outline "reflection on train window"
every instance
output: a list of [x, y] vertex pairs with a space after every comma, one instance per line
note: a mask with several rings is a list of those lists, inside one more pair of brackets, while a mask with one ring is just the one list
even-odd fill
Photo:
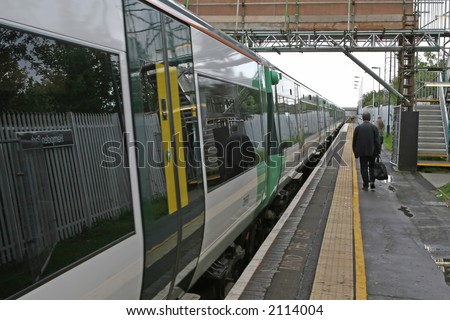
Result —
[[318, 131], [318, 115], [317, 96], [311, 93], [311, 94], [305, 89], [305, 93], [301, 95], [300, 104], [300, 108], [302, 116], [303, 125], [302, 127], [304, 134], [304, 140], [306, 141], [313, 138]]
[[202, 108], [205, 163], [209, 192], [222, 183], [242, 173], [257, 164], [263, 158], [263, 153], [260, 147], [262, 139], [261, 135], [262, 117], [259, 90], [201, 76], [199, 80], [200, 94], [200, 104]]
[[278, 119], [280, 122], [280, 130], [281, 142], [284, 142], [286, 147], [289, 147], [297, 143], [299, 143], [300, 139], [299, 122], [299, 116], [296, 105], [294, 99], [281, 96], [278, 96], [278, 112], [279, 114]]
[[318, 114], [319, 130], [322, 131], [325, 127], [326, 126], [325, 121], [325, 109], [326, 101], [323, 99], [319, 97], [318, 98]]
[[0, 26], [0, 158], [0, 298], [7, 298], [59, 271], [82, 260], [128, 235], [134, 231], [129, 176], [123, 142], [123, 120], [118, 56], [109, 53], [11, 29]]

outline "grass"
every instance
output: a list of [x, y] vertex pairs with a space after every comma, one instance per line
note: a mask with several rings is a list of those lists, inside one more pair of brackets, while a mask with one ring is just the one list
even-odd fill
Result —
[[[134, 230], [134, 221], [131, 211], [127, 211], [117, 218], [108, 219], [96, 222], [91, 228], [87, 228], [82, 232], [70, 238], [57, 243], [52, 252], [46, 268], [40, 278], [44, 278], [81, 259], [91, 254], [113, 242], [121, 237], [126, 235]], [[28, 260], [26, 257], [21, 261], [0, 266], [0, 299], [4, 299], [17, 292], [31, 285], [33, 276], [31, 270], [36, 267], [32, 265], [35, 258]], [[43, 255], [47, 255], [51, 252], [44, 252]]]
[[450, 204], [450, 183], [447, 184], [443, 186], [438, 188], [437, 191], [437, 197], [445, 201], [449, 204]]
[[384, 139], [383, 144], [387, 151], [392, 152], [392, 135], [390, 134], [385, 136], [384, 135]]
[[77, 261], [129, 233], [134, 230], [134, 220], [131, 212], [128, 212], [116, 218], [103, 220], [98, 222], [92, 227], [68, 239], [59, 242], [55, 247], [53, 251], [52, 256], [47, 267], [44, 275], [47, 276], [68, 265]]
[[450, 183], [447, 184], [439, 188], [440, 191], [449, 198], [450, 198]]

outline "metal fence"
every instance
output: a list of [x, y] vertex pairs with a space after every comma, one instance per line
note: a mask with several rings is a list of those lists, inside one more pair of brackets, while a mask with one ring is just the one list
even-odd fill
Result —
[[114, 143], [116, 155], [124, 155], [122, 131], [117, 114], [31, 113], [5, 113], [0, 116], [0, 265], [16, 260], [21, 260], [24, 255], [35, 257], [44, 256], [42, 253], [49, 250], [57, 242], [76, 235], [97, 221], [115, 217], [126, 211], [131, 210], [131, 201], [129, 173], [123, 162], [108, 166], [103, 161], [112, 159], [105, 157], [105, 143]]
[[415, 0], [415, 11], [419, 18], [419, 28], [424, 29], [447, 30], [449, 26], [448, 16], [450, 12], [450, 0]]
[[399, 106], [394, 108], [393, 117], [393, 128], [392, 132], [393, 136], [392, 142], [391, 163], [396, 166], [398, 166], [399, 160], [399, 147], [400, 133], [401, 127], [400, 129], [401, 119], [401, 106], [400, 108]]

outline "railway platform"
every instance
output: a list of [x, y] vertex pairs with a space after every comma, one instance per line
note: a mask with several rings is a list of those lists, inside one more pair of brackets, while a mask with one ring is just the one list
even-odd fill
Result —
[[450, 210], [446, 202], [436, 197], [434, 179], [438, 178], [439, 182], [450, 181], [448, 173], [426, 174], [397, 171], [390, 163], [390, 154], [383, 148], [381, 158], [388, 168], [389, 180], [377, 181], [375, 190], [363, 191], [358, 162], [354, 157], [351, 146], [354, 124], [346, 124], [318, 165], [297, 194], [253, 259], [227, 296], [227, 300], [372, 300], [417, 300], [450, 299]]

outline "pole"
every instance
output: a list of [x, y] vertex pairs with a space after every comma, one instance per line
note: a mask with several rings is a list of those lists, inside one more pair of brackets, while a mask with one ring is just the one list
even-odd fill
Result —
[[[377, 100], [378, 104], [377, 109], [377, 114], [379, 117], [380, 113], [380, 101], [381, 103], [380, 94], [380, 82], [378, 82], [378, 87]], [[372, 67], [372, 69], [378, 69], [378, 76], [381, 80], [381, 68], [379, 67]]]
[[351, 6], [351, 2], [352, 1], [348, 0], [348, 10], [347, 25], [347, 31], [350, 31], [350, 16]]
[[[380, 116], [380, 108], [381, 104], [380, 89], [380, 83], [378, 83], [378, 106], [377, 115]], [[380, 78], [381, 76], [380, 71], [382, 70], [378, 67], [379, 75]]]
[[373, 96], [372, 94], [372, 120], [374, 123], [375, 119], [374, 120], [375, 116], [375, 93], [374, 78], [371, 80], [373, 80], [372, 87], [373, 91], [372, 89]]
[[[390, 114], [391, 94], [389, 91], [388, 102], [388, 108], [387, 123], [386, 132], [389, 137], [390, 133]], [[391, 68], [392, 60], [392, 52], [390, 52], [389, 60], [390, 58], [389, 67], [389, 82], [391, 82], [391, 78], [392, 74], [391, 75], [392, 67]]]

